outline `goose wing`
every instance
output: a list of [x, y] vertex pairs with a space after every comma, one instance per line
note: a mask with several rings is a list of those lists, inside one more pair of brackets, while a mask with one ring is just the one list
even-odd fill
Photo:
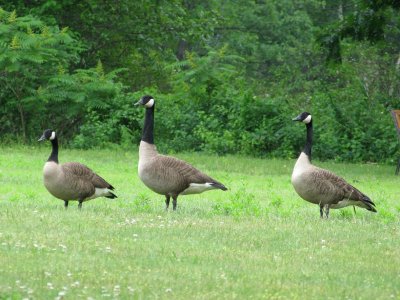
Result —
[[86, 166], [80, 163], [74, 162], [70, 162], [62, 165], [63, 173], [65, 177], [67, 183], [73, 187], [74, 189], [79, 190], [81, 195], [86, 197], [94, 194], [96, 188], [108, 188], [112, 190], [114, 189], [109, 183]]
[[223, 185], [209, 176], [203, 173], [191, 165], [181, 160], [169, 156], [159, 155], [156, 159], [163, 167], [164, 176], [168, 178], [173, 178], [176, 182], [176, 183], [180, 193], [187, 188], [188, 188], [191, 183], [203, 184], [208, 183], [212, 183], [217, 187], [222, 189], [226, 189]]
[[320, 192], [325, 195], [332, 200], [332, 204], [336, 204], [344, 199], [362, 202], [363, 206], [368, 209], [374, 211], [375, 204], [371, 201], [371, 199], [356, 188], [347, 182], [342, 178], [331, 172], [327, 170], [315, 167], [313, 171], [313, 177], [319, 179], [315, 181], [315, 182]]

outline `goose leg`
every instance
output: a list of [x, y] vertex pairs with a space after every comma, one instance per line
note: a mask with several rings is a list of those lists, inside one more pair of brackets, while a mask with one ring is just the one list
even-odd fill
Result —
[[166, 195], [166, 201], [165, 199], [166, 206], [166, 210], [168, 210], [170, 201], [170, 195]]
[[82, 207], [83, 200], [80, 199], [79, 201], [78, 208], [81, 209]]
[[177, 196], [172, 196], [173, 200], [173, 209], [175, 212], [177, 205], [177, 197], [179, 196], [175, 195]]
[[327, 220], [329, 216], [329, 205], [327, 205], [329, 204], [325, 205], [325, 213]]
[[68, 207], [69, 201], [65, 200], [64, 202], [64, 206], [66, 210]]

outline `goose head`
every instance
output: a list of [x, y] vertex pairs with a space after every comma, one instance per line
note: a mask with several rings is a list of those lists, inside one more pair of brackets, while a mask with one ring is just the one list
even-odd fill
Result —
[[311, 122], [312, 118], [311, 114], [307, 112], [304, 112], [300, 114], [296, 117], [291, 120], [295, 121], [302, 122], [306, 124], [309, 124]]
[[50, 140], [54, 140], [56, 137], [56, 132], [50, 129], [46, 129], [46, 131], [45, 129], [42, 135], [38, 140], [39, 141]]
[[150, 108], [154, 106], [155, 102], [155, 101], [153, 97], [149, 95], [146, 95], [142, 97], [141, 98], [135, 105], [141, 105], [147, 108]]

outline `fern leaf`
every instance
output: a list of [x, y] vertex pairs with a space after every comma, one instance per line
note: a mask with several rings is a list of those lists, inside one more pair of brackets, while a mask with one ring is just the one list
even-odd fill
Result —
[[14, 11], [12, 11], [7, 20], [9, 24], [10, 23], [14, 23], [17, 19], [17, 16], [16, 11], [15, 9]]

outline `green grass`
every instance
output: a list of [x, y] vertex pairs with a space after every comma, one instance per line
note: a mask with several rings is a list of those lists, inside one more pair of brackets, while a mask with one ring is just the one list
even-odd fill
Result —
[[341, 175], [372, 198], [377, 206], [377, 215], [359, 208], [354, 216], [352, 208], [331, 211], [330, 220], [319, 220], [319, 208], [300, 199], [291, 187], [290, 176], [294, 161], [247, 158], [235, 156], [221, 157], [198, 154], [181, 154], [177, 155], [224, 183], [230, 190], [226, 192], [215, 191], [178, 198], [178, 211], [164, 212], [164, 197], [153, 193], [140, 182], [137, 175], [137, 152], [102, 150], [81, 151], [60, 149], [60, 162], [79, 161], [88, 165], [116, 187], [119, 198], [113, 200], [101, 198], [84, 203], [82, 211], [78, 210], [76, 202], [71, 202], [68, 210], [64, 210], [63, 202], [51, 196], [42, 185], [42, 167], [50, 152], [50, 145], [40, 148], [6, 147], [0, 148], [0, 298], [71, 299], [160, 299], [252, 299], [400, 299], [400, 254], [399, 199], [400, 177], [394, 176], [394, 166], [371, 164], [358, 164], [316, 163]]

